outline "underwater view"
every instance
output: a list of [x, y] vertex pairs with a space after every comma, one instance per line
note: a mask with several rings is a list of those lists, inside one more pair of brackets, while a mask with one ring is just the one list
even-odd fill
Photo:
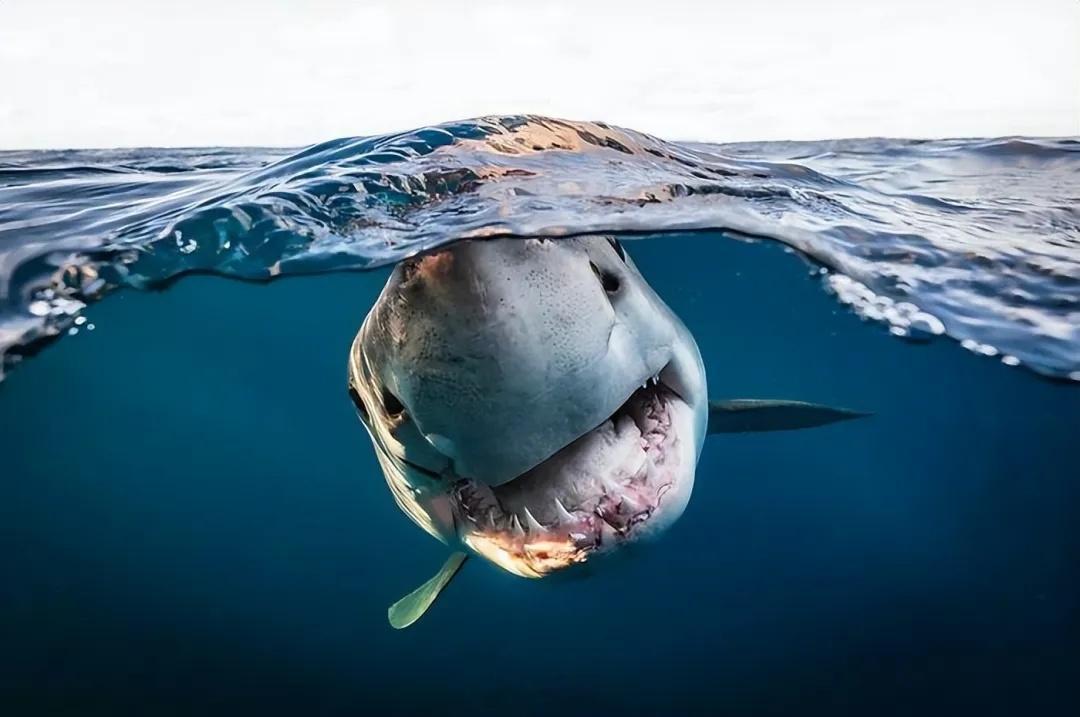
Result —
[[0, 151], [0, 535], [0, 714], [492, 714], [1071, 714], [1080, 704], [1080, 160], [1080, 137], [722, 143], [673, 142], [608, 124], [517, 114], [454, 122], [394, 134], [336, 139], [301, 149], [236, 148]]

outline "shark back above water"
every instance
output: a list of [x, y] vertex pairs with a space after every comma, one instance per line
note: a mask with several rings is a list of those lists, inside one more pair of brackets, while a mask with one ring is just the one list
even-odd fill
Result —
[[702, 356], [689, 330], [649, 286], [619, 242], [612, 237], [592, 236], [554, 240], [505, 238], [461, 241], [398, 264], [355, 338], [349, 357], [349, 389], [397, 505], [419, 526], [455, 550], [439, 573], [390, 608], [390, 624], [399, 628], [413, 623], [424, 613], [470, 555], [478, 555], [521, 577], [543, 577], [662, 533], [681, 516], [691, 496], [697, 461], [708, 433], [786, 430], [819, 426], [865, 414], [796, 401], [745, 399], [709, 402]]

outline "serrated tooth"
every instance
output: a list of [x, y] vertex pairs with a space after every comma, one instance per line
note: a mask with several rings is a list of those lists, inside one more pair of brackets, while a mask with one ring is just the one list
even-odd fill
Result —
[[597, 512], [597, 514], [600, 518], [602, 522], [601, 529], [603, 530], [605, 525], [606, 527], [617, 533], [621, 532], [619, 528], [614, 524], [601, 512]]
[[543, 532], [545, 529], [543, 525], [532, 515], [527, 506], [523, 506], [523, 511], [525, 515], [526, 524], [530, 533], [535, 532]]
[[642, 512], [645, 508], [644, 504], [642, 503], [635, 497], [630, 494], [624, 494], [622, 498], [621, 502], [630, 509], [633, 515], [634, 514]]
[[556, 512], [561, 522], [575, 522], [575, 518], [566, 508], [557, 497], [553, 499], [556, 507]]
[[511, 518], [511, 529], [514, 535], [519, 538], [525, 536], [525, 532], [516, 514]]

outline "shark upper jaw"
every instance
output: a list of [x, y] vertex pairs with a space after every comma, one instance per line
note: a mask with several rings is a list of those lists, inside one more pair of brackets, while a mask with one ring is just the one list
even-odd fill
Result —
[[692, 490], [697, 454], [694, 408], [679, 391], [685, 388], [674, 362], [644, 381], [607, 420], [513, 480], [494, 487], [466, 478], [456, 479], [449, 494], [458, 539], [473, 551], [517, 576], [538, 578], [585, 561], [591, 557], [663, 531], [682, 514]]

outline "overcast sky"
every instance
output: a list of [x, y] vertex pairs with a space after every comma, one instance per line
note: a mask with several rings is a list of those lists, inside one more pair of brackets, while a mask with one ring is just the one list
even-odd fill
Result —
[[871, 0], [705, 0], [498, 2], [487, 0], [188, 0], [161, 2], [154, 0], [0, 0], [0, 148], [211, 145], [301, 145], [339, 136], [379, 133], [491, 113], [538, 113], [574, 119], [598, 119], [672, 138], [705, 140], [800, 139], [875, 135], [916, 137], [1080, 134], [1080, 0], [957, 0], [882, 2]]

